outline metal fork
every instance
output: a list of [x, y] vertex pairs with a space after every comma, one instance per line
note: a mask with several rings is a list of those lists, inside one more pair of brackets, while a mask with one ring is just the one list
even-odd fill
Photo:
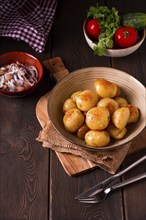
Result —
[[97, 191], [96, 195], [90, 197], [78, 199], [79, 201], [80, 202], [85, 203], [89, 203], [93, 204], [95, 203], [99, 203], [105, 200], [108, 195], [115, 190], [128, 185], [142, 179], [146, 178], [146, 172], [145, 172], [141, 174], [128, 179], [122, 182], [116, 184], [110, 187], [108, 187], [104, 189], [103, 188], [98, 190], [98, 193]]
[[111, 176], [105, 180], [92, 187], [86, 191], [75, 197], [75, 199], [83, 199], [94, 196], [102, 189], [102, 190], [106, 189], [109, 185], [110, 184], [115, 180], [120, 177], [124, 174], [127, 173], [127, 172], [141, 163], [145, 160], [146, 160], [146, 155], [143, 156], [139, 159], [126, 168], [116, 174], [112, 176]]

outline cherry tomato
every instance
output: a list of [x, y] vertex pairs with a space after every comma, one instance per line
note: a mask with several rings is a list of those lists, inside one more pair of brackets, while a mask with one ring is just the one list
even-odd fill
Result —
[[99, 25], [98, 19], [90, 19], [87, 23], [86, 28], [88, 36], [91, 38], [97, 39], [101, 31], [101, 27]]
[[117, 44], [118, 45], [123, 48], [126, 48], [132, 46], [136, 43], [138, 34], [137, 35], [137, 30], [131, 27], [119, 27], [116, 32], [114, 36], [114, 39]]

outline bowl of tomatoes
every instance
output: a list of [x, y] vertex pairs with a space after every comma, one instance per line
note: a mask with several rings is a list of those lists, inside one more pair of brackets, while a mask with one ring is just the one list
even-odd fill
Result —
[[[93, 50], [95, 55], [101, 56], [116, 57], [121, 57], [129, 55], [137, 50], [142, 44], [145, 38], [145, 29], [146, 24], [142, 24], [141, 20], [143, 19], [143, 16], [146, 16], [145, 14], [133, 13], [127, 14], [122, 16], [118, 14], [118, 10], [114, 8], [110, 9], [106, 6], [97, 6], [95, 7], [90, 7], [83, 25], [83, 31], [85, 39], [88, 44]], [[137, 19], [137, 23], [135, 22]]]

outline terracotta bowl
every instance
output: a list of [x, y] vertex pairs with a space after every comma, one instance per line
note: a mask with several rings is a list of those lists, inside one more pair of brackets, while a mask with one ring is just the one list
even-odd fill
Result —
[[[95, 151], [102, 150], [110, 150], [118, 148], [131, 141], [135, 137], [144, 129], [146, 122], [146, 101], [145, 97], [146, 91], [144, 86], [140, 82], [130, 75], [124, 72], [117, 69], [112, 68], [100, 67], [88, 67], [75, 71], [71, 73], [67, 76], [62, 79], [53, 89], [49, 98], [48, 105], [48, 113], [51, 120], [55, 128], [64, 138], [77, 145], [79, 145], [86, 149]], [[127, 135], [123, 139], [115, 141], [104, 147], [99, 147], [95, 148], [87, 145], [84, 140], [79, 139], [75, 134], [72, 134], [65, 130], [63, 123], [63, 104], [66, 99], [70, 97], [71, 94], [77, 91], [82, 90], [89, 89], [94, 90], [93, 83], [97, 78], [102, 78], [106, 79], [115, 83], [120, 87], [123, 94], [129, 102], [138, 107], [140, 111], [140, 118], [138, 122], [134, 124], [129, 125], [128, 131]]]
[[[139, 39], [136, 44], [128, 48], [111, 49], [106, 49], [106, 51], [105, 56], [110, 57], [123, 57], [131, 54], [137, 50], [142, 44], [145, 38], [145, 30], [142, 30], [139, 35], [140, 36]], [[96, 46], [95, 42], [92, 41], [88, 36], [86, 32], [86, 19], [83, 25], [83, 30], [84, 36], [88, 45], [91, 47], [89, 48], [92, 48], [93, 51], [95, 44]]]
[[40, 82], [42, 78], [43, 74], [43, 67], [41, 63], [37, 58], [30, 54], [23, 52], [13, 51], [15, 52], [11, 52], [5, 53], [0, 55], [0, 67], [1, 67], [8, 64], [15, 63], [17, 61], [22, 64], [26, 66], [33, 66], [37, 68], [38, 72], [38, 79], [36, 83], [32, 86], [21, 91], [12, 91], [4, 90], [0, 89], [0, 94], [1, 94], [12, 97], [21, 97], [32, 93], [36, 88]]

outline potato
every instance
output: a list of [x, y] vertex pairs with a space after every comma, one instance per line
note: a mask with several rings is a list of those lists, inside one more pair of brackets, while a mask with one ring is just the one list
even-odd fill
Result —
[[129, 104], [127, 105], [129, 106], [127, 106], [130, 111], [130, 116], [128, 122], [129, 123], [134, 123], [138, 121], [140, 115], [139, 112], [138, 108], [136, 106]]
[[121, 91], [120, 87], [116, 84], [117, 88], [117, 93], [116, 91], [115, 97], [116, 97], [120, 96], [121, 92]]
[[121, 88], [116, 84], [105, 79], [98, 79], [94, 81], [94, 87], [95, 91], [91, 89], [87, 89], [82, 91], [77, 91], [71, 94], [71, 96], [67, 99], [65, 101], [63, 105], [63, 111], [64, 113], [63, 122], [65, 129], [71, 133], [73, 133], [79, 138], [85, 141], [89, 146], [94, 147], [103, 147], [109, 144], [111, 138], [116, 140], [120, 140], [127, 134], [128, 124], [137, 122], [140, 116], [140, 111], [135, 105], [129, 104], [126, 98], [122, 97], [121, 92], [122, 94]]
[[105, 107], [109, 110], [110, 114], [114, 114], [112, 113], [120, 106], [118, 104], [114, 99], [110, 98], [106, 97], [108, 98], [102, 98], [97, 104], [97, 106], [104, 107]]
[[76, 91], [78, 92], [74, 92], [71, 96], [71, 99], [75, 102], [76, 101], [76, 97], [83, 91]]
[[118, 96], [119, 97], [115, 97], [114, 99], [119, 105], [119, 107], [126, 107], [128, 104], [127, 100], [125, 98]]
[[127, 124], [130, 116], [130, 110], [126, 107], [120, 107], [122, 108], [118, 108], [113, 114], [112, 117], [112, 121], [115, 126], [120, 129], [124, 129], [122, 128], [126, 127]]
[[71, 109], [77, 108], [76, 104], [71, 98], [67, 98], [69, 99], [66, 99], [63, 105], [63, 111], [64, 113]]
[[95, 107], [98, 101], [98, 95], [94, 92], [90, 90], [85, 90], [79, 94], [76, 98], [76, 104], [78, 108], [82, 111], [87, 111], [92, 108]]
[[90, 130], [88, 126], [85, 124], [83, 124], [77, 131], [77, 135], [80, 139], [84, 139], [85, 138], [85, 134]]
[[67, 111], [64, 116], [63, 118], [63, 122], [66, 130], [67, 130], [72, 133], [76, 132], [80, 126], [84, 123], [84, 116], [80, 110], [78, 109], [72, 109], [68, 111]]
[[91, 109], [87, 112], [85, 121], [86, 121], [87, 126], [92, 130], [101, 130], [105, 129], [108, 125], [110, 120], [110, 114], [108, 109], [104, 107], [95, 107]]
[[104, 79], [97, 79], [94, 83], [94, 87], [98, 95], [103, 98], [106, 97], [113, 98], [117, 93], [118, 89], [116, 84]]
[[107, 145], [110, 141], [110, 134], [109, 136], [108, 132], [104, 131], [95, 131], [92, 130], [88, 131], [85, 135], [85, 141], [89, 146], [96, 147], [102, 147]]
[[126, 127], [125, 127], [122, 129], [120, 129], [116, 127], [111, 123], [108, 127], [107, 130], [111, 137], [115, 139], [121, 139], [126, 135], [127, 131]]

